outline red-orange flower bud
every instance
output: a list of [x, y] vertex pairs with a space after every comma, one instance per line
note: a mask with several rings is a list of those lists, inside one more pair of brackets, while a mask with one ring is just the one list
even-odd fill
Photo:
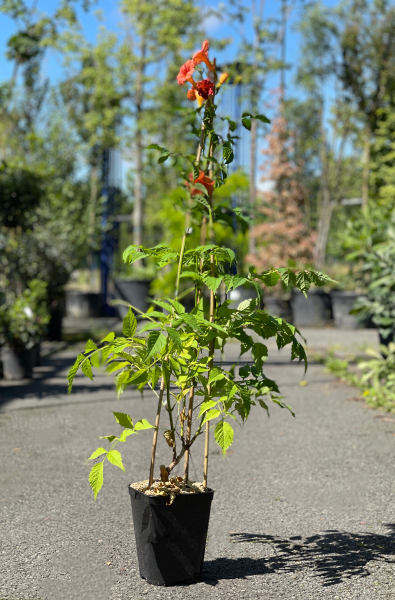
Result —
[[193, 88], [191, 88], [187, 93], [187, 99], [190, 101], [195, 101], [196, 99], [196, 94], [197, 94], [195, 89]]
[[207, 99], [209, 95], [214, 95], [214, 84], [209, 79], [205, 79], [201, 81], [196, 83], [197, 92], [202, 98]]

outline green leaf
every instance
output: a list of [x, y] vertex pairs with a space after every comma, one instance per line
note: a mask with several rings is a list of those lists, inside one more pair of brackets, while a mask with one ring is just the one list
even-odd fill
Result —
[[122, 462], [122, 458], [120, 452], [116, 450], [110, 450], [107, 455], [107, 458], [111, 464], [117, 466], [124, 471], [125, 471], [125, 469]]
[[100, 447], [95, 451], [93, 453], [89, 458], [88, 460], [92, 460], [104, 454], [107, 454], [107, 450], [104, 450], [106, 449]]
[[262, 273], [261, 279], [266, 286], [271, 287], [275, 286], [277, 284], [281, 277], [279, 272], [275, 271], [271, 271], [271, 272], [263, 274]]
[[237, 308], [238, 311], [254, 310], [256, 306], [256, 299], [246, 299], [239, 304]]
[[120, 369], [122, 369], [126, 366], [130, 366], [130, 363], [125, 361], [111, 361], [106, 369], [106, 373], [110, 374]]
[[255, 343], [253, 347], [252, 348], [252, 354], [255, 360], [256, 365], [259, 370], [261, 370], [264, 362], [263, 358], [267, 357], [268, 355], [268, 350], [266, 346], [264, 344], [260, 343]]
[[160, 157], [159, 158], [157, 162], [160, 164], [165, 162], [169, 158], [170, 154], [165, 154]]
[[94, 499], [96, 500], [97, 495], [101, 488], [103, 484], [103, 462], [100, 462], [92, 466], [89, 476], [89, 483], [94, 493]]
[[169, 301], [163, 301], [153, 300], [152, 302], [156, 305], [160, 307], [170, 313], [171, 313], [172, 306], [169, 303]]
[[216, 292], [216, 291], [224, 278], [222, 276], [218, 277], [206, 276], [204, 279], [204, 281], [207, 286], [211, 291]]
[[158, 150], [164, 153], [168, 153], [168, 151], [167, 149], [156, 144], [149, 144], [151, 145], [147, 146], [147, 149], [153, 149]]
[[92, 340], [88, 340], [86, 344], [85, 352], [84, 352], [85, 354], [91, 351], [97, 350], [97, 346], [96, 345]]
[[225, 146], [226, 142], [225, 141], [223, 148], [223, 162], [224, 164], [228, 164], [232, 163], [234, 159], [234, 155], [233, 150], [230, 146], [230, 142], [228, 142], [229, 146]]
[[130, 245], [123, 253], [123, 261], [128, 264], [131, 264], [140, 259], [142, 259], [148, 256], [149, 255], [144, 252], [140, 250], [138, 246], [134, 245]]
[[121, 442], [125, 442], [127, 438], [128, 437], [136, 432], [132, 431], [134, 430], [128, 429], [124, 429], [120, 436], [119, 437], [119, 441]]
[[115, 418], [117, 423], [119, 424], [123, 427], [127, 429], [133, 429], [133, 422], [131, 418], [128, 414], [116, 412], [113, 412]]
[[281, 275], [281, 278], [284, 284], [288, 287], [292, 285], [296, 285], [296, 276], [293, 270], [289, 269], [278, 269]]
[[128, 378], [127, 383], [128, 385], [135, 384], [133, 385], [138, 385], [148, 380], [149, 375], [146, 369], [141, 369], [135, 373], [129, 378]]
[[218, 404], [213, 400], [209, 400], [205, 402], [204, 402], [201, 404], [199, 413], [198, 417], [200, 417], [204, 414], [203, 413], [212, 408]]
[[145, 358], [146, 360], [150, 357], [160, 352], [166, 345], [167, 339], [161, 332], [157, 331], [153, 331], [148, 335], [147, 348], [147, 353]]
[[93, 382], [93, 377], [91, 365], [89, 358], [86, 358], [81, 364], [81, 369], [85, 376], [86, 376], [92, 380]]
[[243, 379], [247, 377], [250, 373], [250, 367], [249, 365], [245, 365], [239, 369], [239, 374]]
[[182, 349], [182, 341], [180, 335], [177, 330], [174, 329], [170, 327], [166, 329], [166, 330], [170, 339], [178, 349]]
[[110, 332], [106, 337], [101, 340], [101, 343], [108, 341], [108, 342], [112, 342], [115, 338], [115, 334], [114, 332]]
[[68, 393], [71, 393], [74, 378], [78, 370], [80, 364], [84, 359], [85, 361], [85, 357], [83, 354], [79, 354], [77, 357], [76, 361], [72, 368], [70, 370], [68, 374], [68, 380], [69, 384], [68, 389]]
[[225, 454], [227, 449], [230, 447], [233, 441], [234, 431], [230, 424], [225, 421], [220, 421], [216, 426], [214, 430], [214, 436], [217, 443]]
[[[112, 443], [116, 438], [117, 440], [117, 436], [112, 435], [110, 436], [99, 436], [99, 439], [105, 439], [110, 443]], [[126, 431], [128, 430], [124, 430], [124, 432]]]
[[213, 410], [210, 410], [207, 412], [202, 424], [202, 425], [209, 421], [214, 419], [218, 417], [221, 413], [221, 411], [217, 409]]
[[266, 116], [259, 114], [257, 116], [256, 114], [253, 118], [260, 120], [262, 122], [267, 123], [271, 123], [270, 118], [269, 120]]
[[218, 367], [213, 367], [211, 370], [208, 381], [209, 384], [213, 383], [213, 382], [221, 380], [225, 378], [226, 376], [222, 370]]
[[150, 429], [154, 428], [154, 426], [149, 423], [146, 419], [142, 419], [137, 422], [136, 423], [134, 427], [134, 431], [138, 431]]
[[243, 127], [250, 131], [251, 129], [251, 119], [246, 117], [242, 118], [242, 123]]
[[185, 313], [185, 307], [177, 301], [175, 300], [167, 299], [167, 303], [168, 301], [175, 309], [178, 314], [182, 314]]
[[137, 321], [135, 316], [131, 308], [129, 308], [127, 315], [124, 317], [123, 322], [123, 333], [126, 337], [130, 338], [134, 336], [137, 326]]
[[296, 285], [305, 296], [306, 298], [307, 296], [307, 292], [309, 289], [311, 285], [311, 277], [310, 272], [306, 271], [302, 271], [297, 274], [296, 279]]
[[90, 355], [90, 360], [93, 367], [99, 368], [101, 365], [101, 360], [100, 355], [101, 357], [101, 352], [97, 353], [97, 352]]

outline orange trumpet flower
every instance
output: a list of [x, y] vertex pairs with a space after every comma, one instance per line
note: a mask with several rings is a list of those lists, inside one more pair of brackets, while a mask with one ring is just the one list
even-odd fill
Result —
[[180, 85], [184, 85], [186, 81], [188, 81], [194, 85], [195, 85], [195, 83], [192, 77], [192, 75], [195, 69], [195, 64], [193, 60], [188, 60], [185, 64], [181, 66], [180, 70], [177, 76], [177, 81]]
[[208, 40], [205, 40], [202, 45], [202, 48], [193, 55], [192, 59], [194, 63], [195, 66], [203, 62], [204, 62], [209, 69], [213, 72], [215, 71], [213, 64], [209, 61], [208, 56], [209, 44]]
[[[199, 183], [205, 187], [209, 195], [211, 196], [214, 190], [214, 181], [210, 177], [206, 176], [203, 170], [199, 170], [199, 174], [198, 178], [194, 179], [192, 171], [188, 176], [190, 181], [193, 184]], [[191, 189], [191, 185], [187, 180], [185, 183], [186, 187], [190, 190], [192, 196], [198, 194], [202, 194], [202, 191], [196, 188]]]

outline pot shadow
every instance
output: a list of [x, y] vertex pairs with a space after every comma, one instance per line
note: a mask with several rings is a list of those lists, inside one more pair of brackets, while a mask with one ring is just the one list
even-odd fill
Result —
[[268, 535], [245, 533], [230, 533], [231, 543], [251, 543], [265, 545], [265, 555], [260, 558], [218, 558], [204, 563], [203, 580], [210, 585], [215, 585], [222, 579], [241, 579], [252, 575], [274, 573], [293, 573], [309, 569], [315, 577], [320, 579], [323, 587], [337, 585], [345, 580], [355, 576], [366, 577], [370, 575], [368, 564], [372, 561], [379, 561], [390, 564], [395, 563], [395, 524], [385, 524], [390, 531], [387, 535], [363, 532], [355, 533], [333, 530], [303, 538], [299, 535], [283, 539]]

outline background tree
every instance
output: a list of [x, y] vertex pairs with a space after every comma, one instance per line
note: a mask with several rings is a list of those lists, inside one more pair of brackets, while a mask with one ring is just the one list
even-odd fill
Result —
[[299, 178], [300, 167], [292, 161], [294, 150], [294, 133], [289, 130], [285, 117], [278, 117], [272, 124], [271, 132], [267, 137], [268, 147], [262, 152], [268, 157], [266, 163], [262, 167], [266, 174], [263, 179], [273, 184], [273, 190], [260, 193], [260, 202], [259, 211], [262, 221], [251, 229], [251, 234], [255, 240], [255, 253], [247, 257], [258, 269], [270, 267], [274, 263], [279, 264], [285, 267], [289, 266], [303, 268], [312, 263], [315, 235], [306, 222], [304, 210], [305, 200], [305, 192]]
[[130, 113], [133, 120], [133, 127], [131, 137], [132, 154], [134, 166], [133, 242], [137, 245], [142, 244], [144, 191], [143, 183], [145, 134], [151, 118], [157, 98], [155, 82], [160, 81], [160, 71], [165, 72], [168, 66], [180, 63], [180, 54], [185, 48], [192, 49], [194, 45], [199, 26], [199, 10], [191, 0], [152, 0], [148, 1], [134, 0], [122, 0], [120, 5], [125, 18], [125, 40], [121, 50], [123, 60], [128, 66], [130, 75], [129, 88]]

